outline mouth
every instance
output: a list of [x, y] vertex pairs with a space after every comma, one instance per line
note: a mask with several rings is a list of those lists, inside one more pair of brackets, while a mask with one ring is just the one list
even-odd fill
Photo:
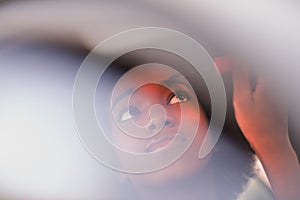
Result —
[[178, 133], [176, 134], [162, 136], [158, 138], [152, 140], [147, 144], [145, 152], [146, 151], [148, 153], [153, 152], [160, 151], [158, 150], [162, 149], [172, 142], [173, 140], [177, 142], [181, 143], [186, 141], [186, 138], [181, 134]]

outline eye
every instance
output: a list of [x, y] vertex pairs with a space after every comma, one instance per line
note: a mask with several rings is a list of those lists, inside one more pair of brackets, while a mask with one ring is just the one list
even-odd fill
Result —
[[184, 91], [179, 91], [181, 92], [176, 92], [176, 95], [175, 93], [171, 93], [168, 98], [167, 103], [168, 105], [172, 105], [177, 103], [181, 103], [189, 101], [189, 99], [190, 97], [188, 93]]
[[120, 116], [120, 120], [118, 121], [122, 121], [120, 122], [125, 121], [131, 119], [132, 117], [129, 112], [128, 110], [126, 111]]
[[122, 110], [119, 115], [119, 121], [122, 122], [126, 121], [140, 114], [140, 110], [136, 107], [132, 106], [129, 106], [129, 107]]

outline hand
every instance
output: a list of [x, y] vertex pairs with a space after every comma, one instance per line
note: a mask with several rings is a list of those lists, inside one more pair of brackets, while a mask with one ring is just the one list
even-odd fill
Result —
[[280, 200], [295, 200], [300, 199], [300, 193], [298, 188], [300, 184], [300, 167], [294, 150], [291, 145], [288, 134], [287, 104], [278, 95], [270, 84], [267, 79], [263, 79], [261, 75], [256, 75], [256, 83], [254, 87], [251, 87], [251, 79], [249, 71], [243, 66], [233, 62], [233, 84], [234, 90], [233, 101], [236, 119], [241, 130], [262, 163], [270, 182], [275, 199]]
[[269, 151], [273, 152], [283, 147], [289, 146], [287, 110], [287, 106], [282, 97], [279, 97], [275, 87], [271, 87], [270, 83], [267, 79], [263, 79], [261, 75], [257, 74], [255, 83], [251, 85], [251, 78], [249, 71], [242, 65], [235, 64], [233, 68], [233, 84], [234, 88], [233, 103], [237, 122], [244, 135], [254, 150], [258, 153], [261, 151]]

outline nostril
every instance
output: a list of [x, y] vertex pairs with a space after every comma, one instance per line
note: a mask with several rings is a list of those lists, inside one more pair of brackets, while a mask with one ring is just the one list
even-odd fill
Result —
[[151, 131], [154, 131], [156, 129], [156, 125], [152, 124], [147, 128]]
[[167, 120], [164, 122], [164, 126], [171, 126], [173, 124], [169, 121]]
[[[158, 129], [157, 125], [153, 124], [152, 124], [148, 126], [148, 130], [152, 132], [156, 130], [157, 129]], [[163, 122], [162, 125], [163, 127], [167, 126], [172, 127], [173, 126], [171, 122], [167, 120]]]

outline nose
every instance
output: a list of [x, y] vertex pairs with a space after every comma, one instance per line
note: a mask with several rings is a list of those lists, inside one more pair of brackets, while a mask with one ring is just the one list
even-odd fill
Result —
[[157, 84], [147, 84], [136, 90], [134, 94], [132, 95], [130, 100], [131, 104], [137, 106], [140, 110], [140, 116], [134, 119], [137, 124], [144, 127], [148, 131], [151, 133], [157, 133], [163, 128], [168, 127], [170, 128], [176, 126], [177, 109], [181, 109], [174, 105], [173, 106], [167, 105], [166, 100], [167, 96], [163, 94], [167, 94], [172, 93], [169, 89], [161, 85]]
[[170, 128], [174, 126], [174, 125], [171, 121], [167, 119], [168, 120], [159, 121], [161, 120], [152, 119], [148, 126], [146, 127], [148, 131], [152, 133], [156, 132], [162, 128], [166, 127], [170, 127]]

